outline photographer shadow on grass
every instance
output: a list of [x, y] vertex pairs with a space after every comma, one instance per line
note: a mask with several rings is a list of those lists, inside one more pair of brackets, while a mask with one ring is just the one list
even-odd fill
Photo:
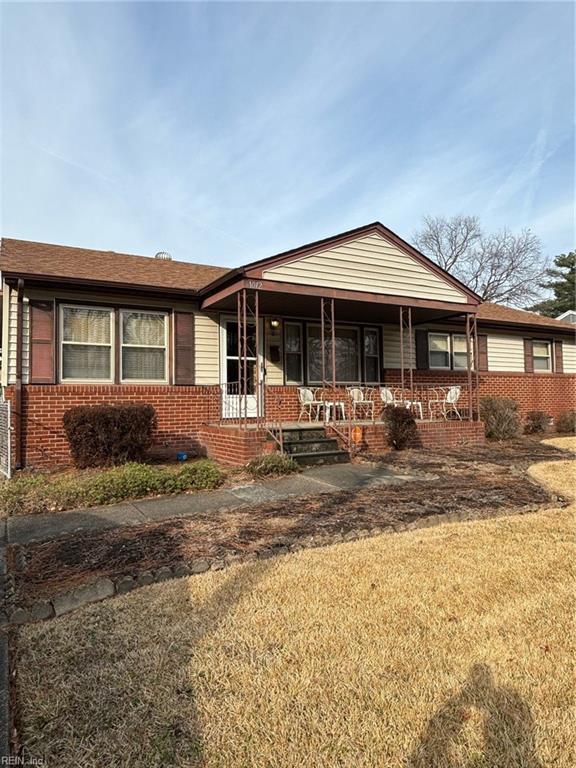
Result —
[[[534, 723], [529, 706], [513, 688], [495, 685], [490, 666], [478, 663], [471, 667], [469, 674], [461, 690], [442, 705], [430, 719], [418, 745], [406, 763], [407, 768], [495, 768], [544, 768], [536, 754], [534, 730]], [[464, 729], [472, 708], [478, 710], [483, 715], [483, 752], [462, 762], [452, 755], [465, 737]]]

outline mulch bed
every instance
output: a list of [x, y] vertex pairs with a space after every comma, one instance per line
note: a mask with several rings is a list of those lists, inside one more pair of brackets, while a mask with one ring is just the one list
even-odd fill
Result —
[[566, 458], [564, 453], [528, 438], [501, 445], [431, 454], [421, 451], [406, 451], [381, 457], [382, 463], [401, 471], [403, 467], [438, 475], [438, 480], [423, 480], [267, 503], [241, 509], [200, 514], [194, 517], [126, 527], [95, 534], [74, 534], [54, 541], [9, 548], [9, 561], [11, 576], [9, 600], [12, 605], [25, 605], [34, 600], [44, 599], [102, 576], [114, 578], [168, 565], [186, 564], [198, 559], [228, 558], [234, 555], [279, 550], [307, 537], [379, 528], [398, 527], [428, 516], [464, 512], [475, 518], [489, 517], [497, 511], [536, 508], [551, 501], [551, 495], [524, 475], [524, 468], [537, 461]]

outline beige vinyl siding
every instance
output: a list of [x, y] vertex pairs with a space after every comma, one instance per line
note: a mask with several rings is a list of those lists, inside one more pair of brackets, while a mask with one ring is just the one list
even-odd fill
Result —
[[[383, 325], [383, 356], [384, 368], [392, 369], [401, 367], [401, 357], [400, 330], [398, 325]], [[410, 342], [407, 329], [404, 334], [404, 362], [405, 368], [416, 367], [415, 335], [413, 330], [412, 343], [412, 356], [410, 359]]]
[[563, 341], [563, 367], [564, 373], [576, 373], [576, 341]]
[[218, 384], [220, 375], [219, 366], [220, 355], [219, 350], [220, 328], [218, 315], [214, 315], [197, 312], [195, 316], [195, 362], [196, 374], [195, 378], [196, 384], [211, 385]]
[[[6, 336], [7, 342], [7, 349], [5, 355], [3, 349], [3, 355], [6, 361], [6, 384], [14, 384], [16, 380], [17, 356], [17, 331], [18, 309], [18, 296], [16, 290], [8, 289], [7, 332]], [[22, 365], [22, 377], [23, 383], [28, 383], [29, 371], [29, 307], [28, 298], [24, 296], [23, 311]]]
[[[142, 297], [132, 294], [112, 295], [103, 291], [89, 293], [67, 290], [59, 290], [57, 295], [53, 292], [41, 289], [31, 289], [26, 291], [24, 302], [23, 351], [23, 383], [28, 383], [29, 369], [29, 299], [50, 300], [56, 298], [62, 302], [72, 303], [76, 302], [89, 303], [98, 306], [113, 304], [120, 307], [137, 305], [154, 309], [177, 310], [191, 312], [196, 310], [197, 304], [186, 301], [167, 301], [161, 297]], [[218, 327], [216, 318], [215, 342], [207, 343], [208, 335], [205, 329], [195, 329], [196, 353], [196, 372], [204, 378], [196, 383], [218, 383], [219, 370], [218, 351]], [[16, 375], [16, 329], [17, 309], [16, 292], [10, 289], [9, 314], [8, 362], [8, 383], [14, 383]], [[208, 316], [196, 314], [196, 320]], [[205, 321], [200, 321], [201, 327], [206, 325]]]
[[465, 294], [412, 257], [379, 235], [373, 234], [341, 245], [306, 256], [289, 263], [276, 266], [264, 271], [263, 278], [284, 282], [427, 299], [432, 300], [466, 303], [467, 299]]
[[524, 372], [525, 368], [524, 361], [524, 341], [522, 336], [498, 334], [489, 333], [487, 338], [488, 366], [488, 371], [499, 371]]
[[9, 347], [10, 329], [9, 325], [10, 309], [10, 289], [8, 285], [3, 282], [2, 289], [3, 300], [2, 311], [2, 337], [1, 341], [2, 347], [2, 365], [0, 383], [5, 387], [8, 383], [8, 371]]

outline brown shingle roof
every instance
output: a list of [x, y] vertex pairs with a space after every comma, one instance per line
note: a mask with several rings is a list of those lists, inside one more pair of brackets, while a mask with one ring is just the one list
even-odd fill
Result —
[[101, 283], [116, 283], [154, 288], [196, 291], [228, 272], [228, 268], [184, 262], [158, 259], [136, 255], [3, 238], [0, 249], [0, 271], [19, 275], [65, 279], [70, 281], [91, 281]]
[[[223, 267], [157, 259], [136, 255], [3, 238], [0, 247], [0, 270], [4, 273], [41, 278], [59, 278], [70, 281], [118, 284], [178, 291], [197, 291], [233, 270]], [[542, 316], [538, 314], [493, 303], [485, 302], [479, 306], [478, 317], [480, 321], [517, 325], [536, 326], [552, 329], [575, 331], [575, 324]]]
[[537, 326], [541, 326], [553, 329], [560, 329], [576, 331], [575, 324], [540, 315], [536, 313], [527, 311], [489, 302], [483, 302], [479, 307], [477, 317], [479, 321]]

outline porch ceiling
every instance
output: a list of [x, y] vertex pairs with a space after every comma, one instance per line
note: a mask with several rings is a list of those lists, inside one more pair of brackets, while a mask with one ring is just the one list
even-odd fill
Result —
[[[320, 317], [321, 307], [321, 298], [317, 296], [290, 294], [281, 292], [261, 291], [259, 295], [259, 311], [261, 315], [269, 315], [283, 317], [315, 319]], [[393, 324], [399, 322], [399, 305], [362, 301], [335, 299], [335, 321], [363, 323]], [[412, 306], [412, 324], [437, 321], [443, 318], [457, 316], [472, 308], [468, 305], [462, 305], [460, 312], [451, 311], [443, 307], [435, 308]], [[237, 293], [232, 293], [211, 306], [209, 310], [217, 310], [234, 314], [237, 307]], [[410, 306], [410, 300], [406, 299], [406, 306]]]

